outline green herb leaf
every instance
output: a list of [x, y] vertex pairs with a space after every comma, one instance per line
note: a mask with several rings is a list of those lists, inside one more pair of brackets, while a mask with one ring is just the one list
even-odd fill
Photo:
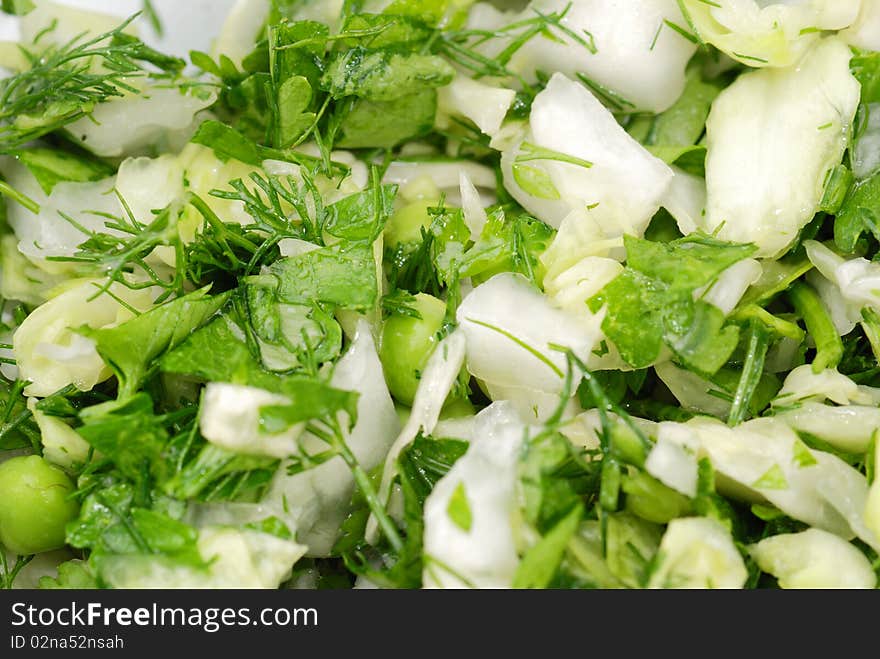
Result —
[[463, 482], [460, 482], [453, 492], [449, 500], [447, 507], [447, 514], [452, 521], [461, 529], [466, 532], [470, 531], [472, 524], [472, 514], [465, 487]]
[[229, 299], [229, 294], [207, 296], [207, 289], [202, 289], [181, 298], [167, 302], [116, 327], [96, 330], [88, 328], [80, 329], [81, 333], [95, 340], [98, 352], [114, 372], [119, 380], [121, 399], [133, 395], [141, 385], [149, 372], [155, 367], [155, 360], [181, 343], [194, 331], [207, 322]]

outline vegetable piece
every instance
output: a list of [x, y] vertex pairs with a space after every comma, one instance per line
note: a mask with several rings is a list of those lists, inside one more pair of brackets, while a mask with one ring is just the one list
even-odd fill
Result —
[[[778, 257], [791, 245], [800, 231], [813, 217], [822, 198], [826, 176], [841, 161], [859, 100], [859, 86], [849, 69], [850, 51], [840, 40], [831, 38], [822, 41], [810, 50], [798, 67], [787, 69], [767, 69], [742, 75], [714, 101], [707, 125], [706, 181], [708, 188], [708, 206], [700, 227], [721, 239], [757, 244], [759, 256]], [[752, 107], [751, 113], [743, 114], [743, 107]], [[773, 124], [772, 132], [765, 128]]]
[[[279, 511], [279, 517], [297, 530], [300, 541], [308, 547], [308, 556], [325, 556], [329, 554], [337, 538], [341, 524], [349, 513], [355, 484], [350, 467], [338, 456], [312, 468], [289, 475], [283, 465], [277, 472], [262, 503]], [[363, 470], [367, 472], [381, 464], [399, 429], [398, 418], [382, 374], [382, 369], [368, 325], [361, 320], [352, 346], [336, 365], [330, 384], [335, 389], [358, 392], [357, 422], [350, 432], [343, 431], [345, 442]]]
[[437, 335], [441, 328], [446, 314], [446, 304], [439, 300], [428, 295], [420, 293], [415, 296], [415, 301], [412, 307], [419, 315], [418, 319], [408, 315], [396, 314], [386, 319], [383, 327], [381, 346], [379, 353], [390, 392], [399, 402], [409, 405], [413, 402], [422, 372], [437, 342]]
[[808, 3], [772, 2], [753, 0], [726, 0], [722, 3], [702, 0], [681, 0], [680, 4], [688, 20], [700, 39], [717, 47], [727, 55], [751, 67], [787, 67], [795, 64], [812, 45], [819, 40], [822, 30], [838, 30], [849, 27], [857, 20], [860, 7], [859, 0], [820, 0]]
[[40, 456], [17, 456], [0, 464], [0, 525], [0, 544], [16, 554], [27, 555], [48, 551], [62, 547], [65, 543], [65, 525], [77, 515], [79, 506], [71, 496], [76, 488], [70, 478], [61, 470], [51, 465]]
[[714, 469], [726, 479], [720, 490], [724, 495], [754, 502], [762, 497], [793, 518], [848, 539], [856, 535], [872, 546], [880, 546], [880, 541], [865, 525], [863, 513], [868, 494], [867, 482], [862, 474], [832, 454], [807, 448], [797, 435], [780, 420], [772, 418], [753, 419], [730, 430], [720, 422], [702, 416], [682, 424], [667, 422], [661, 423], [658, 430], [660, 440], [669, 440], [709, 458]]
[[571, 349], [581, 360], [587, 360], [598, 338], [598, 322], [585, 320], [554, 307], [548, 298], [530, 286], [524, 276], [500, 273], [474, 289], [462, 302], [457, 311], [457, 320], [466, 337], [468, 370], [477, 378], [492, 384], [526, 387], [538, 391], [557, 393], [561, 390], [566, 366], [565, 356], [551, 346], [561, 346]]
[[764, 539], [748, 548], [750, 553], [760, 568], [776, 577], [780, 586], [785, 589], [800, 588], [810, 589], [825, 588], [876, 588], [877, 578], [867, 557], [853, 545], [833, 534], [817, 529], [809, 529], [799, 533], [777, 535]]
[[814, 402], [805, 402], [778, 413], [776, 417], [798, 432], [807, 433], [824, 441], [838, 450], [853, 454], [861, 454], [868, 450], [874, 434], [880, 427], [880, 410], [876, 406], [858, 405], [832, 406]]
[[186, 564], [145, 555], [105, 557], [100, 564], [101, 577], [116, 588], [131, 589], [150, 587], [179, 588], [278, 588], [288, 577], [294, 564], [304, 554], [305, 546], [271, 534], [248, 529], [241, 530], [221, 527], [208, 527], [199, 531], [197, 539], [198, 551], [207, 565], [207, 569], [198, 569]]
[[[546, 87], [534, 100], [528, 126], [514, 144], [501, 153], [505, 186], [512, 196], [536, 217], [554, 227], [559, 227], [563, 220], [573, 209], [587, 207], [587, 216], [600, 227], [600, 236], [619, 236], [624, 233], [641, 234], [660, 205], [673, 176], [668, 167], [650, 154], [623, 130], [608, 110], [583, 86], [558, 73], [552, 76]], [[630, 183], [639, 180], [639, 186], [635, 191]]]
[[72, 384], [82, 391], [86, 391], [110, 377], [112, 372], [98, 354], [95, 342], [77, 331], [85, 325], [94, 329], [118, 324], [132, 317], [131, 308], [139, 312], [147, 310], [152, 304], [151, 290], [133, 290], [115, 282], [110, 285], [107, 293], [100, 293], [104, 282], [86, 281], [55, 297], [32, 312], [18, 328], [13, 337], [13, 346], [21, 376], [30, 383], [26, 389], [28, 395], [44, 397], [52, 394], [66, 386]]
[[486, 84], [458, 73], [450, 84], [440, 88], [438, 92], [438, 104], [437, 123], [439, 127], [447, 128], [458, 117], [463, 117], [473, 122], [481, 132], [491, 137], [498, 133], [516, 95], [515, 91]]
[[625, 236], [624, 241], [627, 251], [627, 269], [587, 302], [595, 314], [604, 307], [606, 311], [602, 326], [604, 334], [616, 347], [627, 364], [636, 369], [655, 364], [665, 343], [691, 370], [710, 375], [714, 374], [728, 359], [738, 343], [739, 331], [737, 327], [725, 324], [725, 313], [716, 306], [702, 300], [694, 300], [696, 290], [711, 285], [729, 268], [754, 253], [754, 246], [731, 244], [700, 236], [692, 236], [663, 244]]
[[609, 0], [567, 2], [563, 0], [532, 0], [522, 17], [532, 17], [538, 12], [545, 15], [563, 11], [560, 23], [565, 32], [555, 38], [537, 37], [530, 40], [517, 52], [510, 64], [512, 70], [533, 79], [537, 71], [557, 71], [573, 78], [581, 74], [594, 88], [606, 90], [608, 104], [617, 111], [642, 111], [659, 112], [668, 108], [681, 93], [684, 86], [684, 68], [696, 49], [696, 40], [689, 33], [676, 3], [670, 0], [649, 0], [637, 4], [619, 4]]
[[[427, 588], [472, 587], [511, 587], [519, 564], [511, 518], [515, 505], [516, 462], [527, 432], [510, 404], [500, 403], [488, 407], [478, 415], [473, 441], [467, 451], [435, 486], [425, 503], [424, 560], [423, 582]], [[469, 528], [462, 528], [449, 513], [456, 492], [463, 492], [458, 498], [460, 508], [467, 507], [471, 520]]]
[[851, 45], [871, 51], [880, 50], [880, 4], [875, 0], [862, 0], [861, 9], [855, 22], [839, 34]]
[[[389, 450], [385, 460], [378, 495], [381, 502], [387, 501], [390, 494], [400, 453], [421, 435], [429, 435], [435, 431], [443, 411], [449, 408], [444, 406], [459, 377], [464, 364], [466, 343], [463, 333], [459, 328], [441, 340], [430, 356], [424, 369], [421, 374], [409, 417]], [[375, 541], [378, 528], [375, 516], [371, 516], [366, 527], [366, 539], [371, 542]]]
[[669, 524], [660, 545], [658, 565], [651, 574], [649, 588], [717, 588], [738, 589], [745, 585], [748, 575], [745, 565], [727, 529], [716, 520], [709, 518], [690, 517], [674, 519]]
[[205, 288], [185, 296], [158, 306], [113, 328], [87, 329], [82, 333], [95, 341], [97, 351], [118, 377], [121, 397], [133, 395], [146, 377], [153, 361], [182, 343], [190, 334], [210, 319], [228, 301], [229, 295], [208, 296]]

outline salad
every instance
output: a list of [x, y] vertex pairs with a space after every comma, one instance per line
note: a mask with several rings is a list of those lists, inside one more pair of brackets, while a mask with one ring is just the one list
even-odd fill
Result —
[[530, 0], [237, 0], [216, 34], [168, 52], [154, 36], [175, 27], [174, 3], [148, 2], [128, 19], [44, 0], [3, 0], [0, 17], [15, 39], [0, 43], [0, 296], [0, 586], [65, 588], [877, 588], [880, 557], [880, 111], [880, 0]]

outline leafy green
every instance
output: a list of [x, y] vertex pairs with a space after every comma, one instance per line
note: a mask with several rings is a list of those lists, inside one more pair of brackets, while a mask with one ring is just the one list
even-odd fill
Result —
[[432, 89], [427, 89], [405, 96], [399, 97], [391, 101], [372, 101], [365, 99], [345, 99], [342, 106], [346, 113], [340, 123], [341, 128], [337, 143], [340, 147], [353, 149], [374, 147], [383, 148], [391, 148], [405, 141], [427, 135], [433, 128], [437, 104], [437, 93]]
[[694, 301], [694, 291], [712, 283], [725, 269], [756, 252], [753, 246], [727, 243], [703, 236], [694, 235], [664, 244], [625, 236], [624, 240], [627, 251], [627, 269], [588, 302], [595, 312], [605, 304], [608, 311], [603, 322], [603, 330], [631, 366], [641, 368], [651, 365], [657, 359], [665, 343], [688, 368], [710, 376], [726, 363], [739, 342], [739, 328], [726, 323], [724, 315], [718, 308], [700, 300]]
[[359, 396], [358, 392], [336, 389], [317, 379], [300, 377], [298, 378], [286, 378], [282, 386], [282, 393], [291, 400], [286, 404], [260, 407], [260, 426], [263, 431], [269, 433], [278, 433], [297, 423], [334, 416], [342, 410], [348, 414], [350, 426], [357, 422], [357, 403]]
[[[90, 113], [98, 103], [139, 91], [128, 80], [147, 76], [143, 63], [148, 62], [168, 71], [179, 71], [185, 65], [182, 60], [161, 55], [124, 31], [135, 17], [131, 17], [112, 30], [87, 39], [82, 35], [61, 46], [51, 46], [42, 53], [21, 49], [30, 65], [29, 69], [0, 81], [0, 153], [6, 153], [69, 124]], [[92, 67], [94, 62], [102, 64], [101, 68]]]
[[477, 281], [483, 281], [500, 272], [517, 272], [524, 275], [537, 285], [543, 280], [543, 266], [539, 258], [549, 245], [555, 234], [553, 229], [541, 221], [524, 214], [510, 216], [501, 209], [496, 209], [491, 212], [478, 240], [464, 255], [459, 272], [462, 277], [472, 277]]
[[106, 458], [112, 461], [117, 469], [137, 486], [139, 493], [149, 486], [151, 482], [164, 480], [168, 475], [169, 465], [164, 458], [169, 435], [161, 419], [153, 415], [153, 402], [146, 393], [141, 392], [128, 399], [96, 405], [85, 409], [81, 414], [84, 425], [77, 429], [78, 434]]
[[206, 289], [201, 289], [181, 298], [167, 302], [116, 327], [101, 329], [84, 328], [79, 331], [95, 340], [98, 352], [115, 373], [119, 381], [121, 398], [133, 395], [150, 372], [154, 360], [181, 343], [220, 309], [229, 299], [228, 293], [209, 297]]
[[390, 101], [417, 93], [427, 88], [441, 87], [452, 81], [455, 71], [441, 58], [430, 55], [405, 55], [387, 50], [371, 51], [359, 46], [344, 52], [333, 60], [321, 79], [322, 87], [335, 99], [352, 96], [376, 102]]
[[269, 275], [278, 279], [277, 295], [280, 301], [290, 304], [310, 304], [318, 302], [344, 308], [361, 310], [371, 308], [377, 303], [378, 289], [376, 269], [372, 246], [367, 243], [341, 243], [277, 261], [268, 270]]
[[270, 70], [275, 97], [275, 126], [274, 145], [282, 148], [294, 144], [317, 119], [318, 99], [315, 93], [324, 68], [322, 58], [329, 32], [327, 26], [310, 21], [274, 24], [268, 32]]
[[143, 554], [164, 553], [195, 566], [203, 565], [196, 546], [196, 530], [161, 511], [134, 506], [135, 493], [132, 487], [126, 483], [118, 482], [98, 488], [85, 498], [79, 518], [67, 526], [67, 541], [72, 547], [92, 549], [91, 562], [103, 554]]
[[527, 551], [520, 564], [512, 584], [514, 588], [545, 588], [551, 583], [552, 579], [562, 560], [569, 541], [578, 528], [583, 512], [582, 507], [574, 507], [569, 514], [565, 517], [536, 544]]
[[327, 207], [327, 213], [323, 228], [328, 234], [344, 240], [353, 241], [366, 241], [371, 243], [380, 235], [393, 211], [393, 205], [397, 192], [397, 187], [393, 185], [381, 185], [347, 197]]
[[655, 117], [644, 139], [644, 143], [650, 152], [670, 164], [676, 164], [697, 175], [703, 175], [703, 161], [706, 149], [699, 142], [705, 130], [705, 126], [712, 103], [722, 90], [717, 84], [703, 81], [698, 67], [689, 68], [686, 86], [681, 96], [670, 108]]
[[28, 168], [46, 194], [50, 194], [56, 184], [63, 181], [86, 182], [99, 180], [112, 175], [114, 170], [111, 166], [93, 157], [50, 148], [38, 148], [33, 148], [10, 151], [11, 155]]
[[[215, 445], [201, 441], [192, 446], [188, 443], [193, 436], [191, 432], [187, 434], [181, 434], [180, 438], [187, 442], [178, 453], [178, 468], [176, 473], [161, 484], [162, 491], [166, 494], [181, 500], [194, 499], [207, 501], [240, 500], [255, 492], [259, 495], [274, 475], [280, 461], [268, 457], [248, 455], [227, 450]], [[170, 452], [177, 448], [172, 444]]]
[[423, 505], [426, 498], [436, 484], [451, 468], [458, 459], [467, 451], [468, 443], [464, 441], [452, 439], [435, 439], [420, 435], [408, 446], [402, 451], [399, 459], [400, 465], [400, 473], [404, 475], [417, 495], [419, 503]]
[[844, 200], [837, 213], [834, 223], [834, 240], [837, 247], [844, 253], [853, 253], [859, 240], [863, 234], [868, 233], [880, 241], [880, 231], [876, 210], [880, 205], [880, 172], [854, 186]]
[[200, 329], [196, 330], [177, 347], [170, 351], [159, 360], [159, 368], [166, 373], [184, 374], [203, 381], [215, 381], [266, 387], [266, 381], [278, 380], [262, 370], [260, 363], [252, 353], [245, 339], [245, 329], [226, 313], [216, 317]]
[[57, 573], [57, 577], [45, 576], [41, 577], [39, 581], [39, 589], [73, 589], [77, 590], [90, 589], [95, 589], [99, 587], [96, 578], [89, 568], [88, 563], [83, 561], [74, 559], [63, 563], [58, 566]]

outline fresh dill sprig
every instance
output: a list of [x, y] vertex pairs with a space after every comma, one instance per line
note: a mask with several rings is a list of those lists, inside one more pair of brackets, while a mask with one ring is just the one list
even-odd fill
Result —
[[[532, 39], [539, 36], [564, 43], [563, 36], [567, 37], [594, 55], [597, 51], [594, 38], [588, 31], [580, 35], [567, 27], [563, 21], [571, 7], [570, 3], [560, 11], [545, 14], [533, 8], [535, 16], [523, 19], [494, 30], [480, 29], [469, 29], [440, 32], [434, 41], [434, 49], [456, 64], [468, 70], [474, 78], [488, 77], [509, 78], [517, 79], [525, 88], [531, 87], [520, 76], [509, 69], [508, 65], [515, 54]], [[480, 47], [489, 42], [505, 38], [508, 42], [501, 51], [491, 57], [482, 53]]]
[[264, 175], [254, 172], [249, 177], [255, 187], [249, 188], [241, 178], [229, 182], [231, 190], [211, 190], [210, 195], [223, 199], [242, 202], [245, 210], [254, 220], [253, 228], [275, 236], [279, 239], [290, 237], [299, 238], [323, 245], [323, 227], [326, 217], [326, 212], [321, 195], [315, 184], [311, 174], [301, 166], [299, 183], [293, 176]]
[[[61, 213], [62, 217], [89, 238], [79, 246], [77, 252], [71, 256], [52, 256], [46, 260], [76, 263], [91, 266], [106, 275], [106, 281], [96, 289], [93, 299], [108, 292], [113, 283], [117, 282], [136, 290], [157, 286], [165, 290], [156, 302], [162, 301], [174, 294], [182, 295], [184, 291], [183, 268], [176, 267], [171, 278], [164, 277], [147, 259], [157, 247], [175, 245], [179, 254], [180, 241], [177, 226], [177, 210], [171, 205], [158, 213], [150, 224], [143, 224], [134, 216], [124, 199], [119, 197], [126, 214], [122, 216], [95, 212], [105, 220], [105, 231], [96, 231], [87, 228], [66, 213]], [[130, 274], [139, 274], [139, 278], [131, 278]]]
[[163, 71], [179, 71], [184, 64], [181, 60], [165, 56], [147, 47], [139, 40], [123, 32], [139, 14], [134, 14], [112, 30], [88, 39], [84, 32], [61, 46], [51, 46], [41, 53], [21, 48], [30, 65], [28, 70], [0, 81], [0, 155], [35, 139], [59, 129], [89, 114], [97, 104], [128, 93], [137, 94], [140, 90], [129, 81], [151, 75], [144, 65], [149, 62]]

